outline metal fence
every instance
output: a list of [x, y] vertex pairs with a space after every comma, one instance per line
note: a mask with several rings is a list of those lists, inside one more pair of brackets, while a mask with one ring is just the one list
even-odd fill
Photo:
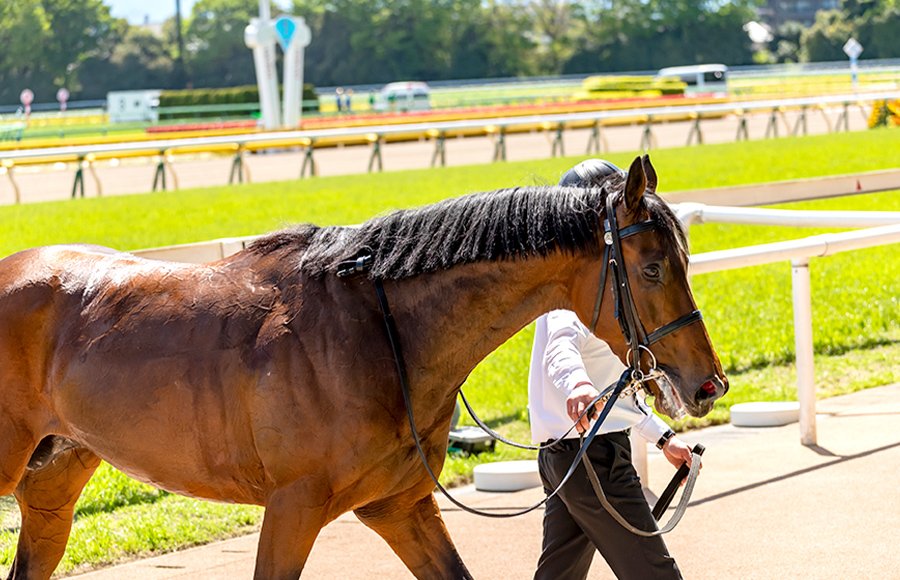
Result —
[[493, 161], [506, 160], [506, 134], [540, 129], [554, 134], [551, 155], [563, 155], [562, 136], [565, 129], [587, 128], [591, 131], [586, 153], [601, 152], [604, 144], [603, 128], [612, 124], [637, 123], [644, 125], [639, 150], [654, 147], [653, 125], [674, 120], [691, 120], [686, 144], [703, 142], [701, 121], [733, 114], [738, 117], [736, 140], [748, 139], [746, 119], [748, 114], [762, 112], [769, 115], [766, 137], [777, 137], [779, 120], [784, 121], [785, 110], [796, 110], [798, 114], [792, 134], [806, 134], [806, 116], [813, 111], [832, 107], [839, 110], [837, 121], [829, 126], [830, 131], [849, 130], [850, 107], [864, 108], [877, 101], [900, 99], [900, 90], [886, 92], [759, 100], [698, 105], [666, 106], [637, 109], [612, 110], [400, 124], [243, 134], [237, 135], [145, 140], [141, 141], [0, 151], [0, 163], [11, 180], [15, 165], [64, 162], [77, 162], [72, 196], [83, 195], [83, 170], [97, 160], [131, 155], [160, 156], [152, 189], [161, 181], [165, 190], [165, 172], [167, 160], [180, 151], [206, 151], [233, 154], [230, 182], [243, 180], [243, 159], [248, 150], [294, 147], [305, 151], [299, 177], [316, 174], [313, 152], [318, 147], [339, 144], [372, 144], [368, 170], [382, 167], [381, 150], [384, 143], [394, 140], [431, 139], [435, 145], [432, 166], [446, 163], [445, 139], [456, 136], [489, 135], [494, 139]]

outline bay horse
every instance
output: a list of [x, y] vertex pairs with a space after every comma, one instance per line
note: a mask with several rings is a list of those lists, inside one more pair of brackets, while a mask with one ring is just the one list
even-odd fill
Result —
[[[627, 175], [595, 188], [525, 187], [464, 196], [417, 209], [391, 212], [353, 228], [306, 225], [264, 236], [243, 251], [215, 263], [194, 265], [148, 260], [97, 246], [67, 245], [29, 249], [0, 260], [0, 495], [15, 493], [23, 518], [10, 579], [47, 580], [63, 556], [77, 498], [102, 459], [137, 480], [189, 497], [265, 506], [254, 578], [260, 580], [298, 579], [320, 529], [349, 510], [387, 542], [417, 579], [471, 578], [446, 530], [433, 494], [434, 485], [416, 451], [372, 280], [383, 281], [404, 348], [416, 425], [431, 468], [439, 474], [447, 451], [450, 423], [460, 386], [479, 361], [542, 313], [559, 308], [574, 310], [583, 321], [590, 320], [602, 270], [604, 199], [612, 194], [621, 226], [652, 219], [656, 227], [621, 242], [640, 320], [653, 329], [696, 309], [687, 278], [686, 239], [674, 215], [655, 194], [656, 175], [647, 157], [635, 159]], [[651, 385], [662, 411], [705, 415], [727, 388], [727, 381], [702, 321], [679, 330], [653, 346], [663, 376]], [[608, 283], [596, 333], [623, 359], [628, 348], [615, 320]], [[367, 276], [338, 278], [338, 264], [364, 254], [373, 257]]]

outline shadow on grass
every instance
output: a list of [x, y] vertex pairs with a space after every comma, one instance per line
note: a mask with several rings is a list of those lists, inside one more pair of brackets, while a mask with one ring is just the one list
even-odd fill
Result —
[[106, 501], [92, 501], [76, 505], [75, 514], [76, 519], [93, 515], [100, 513], [110, 513], [115, 511], [120, 508], [139, 504], [144, 505], [153, 504], [167, 497], [171, 493], [165, 491], [153, 489], [152, 491], [140, 492], [122, 496], [116, 496], [114, 499]]

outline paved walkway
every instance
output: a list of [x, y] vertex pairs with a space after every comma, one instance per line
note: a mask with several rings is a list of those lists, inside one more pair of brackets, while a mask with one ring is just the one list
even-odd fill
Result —
[[[708, 447], [691, 509], [667, 541], [686, 578], [695, 580], [750, 579], [769, 580], [900, 579], [900, 554], [897, 549], [897, 492], [900, 481], [900, 383], [818, 402], [818, 447], [801, 446], [797, 424], [768, 429], [736, 429], [727, 425], [685, 435], [688, 442], [703, 441]], [[482, 518], [459, 511], [441, 499], [444, 518], [461, 554], [476, 578], [495, 580], [530, 578], [540, 550], [541, 512], [506, 520]], [[325, 528], [318, 539], [302, 578], [307, 579], [404, 579], [412, 577], [384, 542], [349, 513]], [[227, 580], [252, 578], [257, 535], [249, 536], [78, 576], [76, 580]], [[540, 499], [542, 492], [537, 488], [514, 493], [483, 493], [471, 487], [455, 491], [459, 498], [482, 509], [525, 507]], [[658, 453], [649, 457], [650, 488], [660, 491], [673, 471]], [[614, 578], [599, 556], [589, 576], [591, 580]]]

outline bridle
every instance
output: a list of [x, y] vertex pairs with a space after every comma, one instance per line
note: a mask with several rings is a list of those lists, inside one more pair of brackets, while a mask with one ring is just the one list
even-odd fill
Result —
[[[608, 273], [611, 273], [613, 297], [615, 301], [615, 317], [618, 321], [626, 343], [630, 348], [627, 362], [632, 371], [633, 380], [642, 384], [646, 390], [646, 382], [661, 375], [657, 368], [656, 358], [649, 347], [663, 338], [684, 327], [702, 320], [702, 315], [699, 310], [695, 310], [673, 321], [668, 323], [648, 334], [641, 322], [633, 296], [626, 270], [622, 248], [622, 240], [640, 233], [654, 230], [659, 226], [655, 220], [650, 219], [619, 229], [613, 195], [607, 195], [605, 200], [606, 210], [606, 218], [604, 222], [604, 263], [589, 330], [594, 334], [599, 318]], [[651, 364], [648, 374], [643, 373], [640, 365], [642, 350], [650, 354]]]
[[[384, 323], [397, 368], [408, 419], [415, 445], [426, 470], [438, 489], [455, 505], [467, 512], [487, 517], [502, 518], [519, 516], [539, 508], [556, 495], [575, 471], [580, 461], [584, 464], [599, 500], [619, 523], [634, 533], [644, 536], [653, 536], [666, 533], [675, 527], [686, 509], [701, 462], [699, 453], [695, 452], [684, 492], [675, 513], [664, 528], [648, 532], [634, 528], [610, 505], [603, 492], [598, 479], [585, 453], [617, 399], [633, 395], [642, 388], [650, 392], [645, 383], [662, 375], [657, 368], [656, 359], [649, 347], [664, 337], [694, 322], [703, 320], [698, 309], [647, 334], [640, 320], [632, 294], [625, 267], [621, 244], [622, 239], [658, 228], [655, 220], [647, 220], [619, 229], [613, 196], [608, 194], [606, 198], [606, 207], [604, 264], [593, 313], [590, 330], [593, 335], [598, 321], [608, 272], [611, 272], [615, 302], [615, 315], [629, 348], [628, 366], [617, 382], [605, 389], [585, 410], [582, 416], [592, 412], [597, 403], [604, 402], [603, 408], [589, 432], [582, 435], [582, 444], [569, 469], [555, 490], [533, 506], [511, 513], [484, 512], [465, 505], [452, 497], [440, 483], [429, 464], [416, 429], [407, 375], [398, 334], [381, 278], [374, 278], [374, 283]], [[368, 255], [361, 255], [357, 259], [339, 263], [336, 274], [343, 278], [366, 273], [371, 266], [372, 258]], [[493, 431], [477, 417], [463, 395], [467, 409], [480, 427], [497, 439], [519, 448], [540, 449], [551, 447], [568, 435], [544, 446], [526, 446], [508, 440]], [[652, 359], [648, 374], [641, 370], [641, 350], [647, 351]]]

